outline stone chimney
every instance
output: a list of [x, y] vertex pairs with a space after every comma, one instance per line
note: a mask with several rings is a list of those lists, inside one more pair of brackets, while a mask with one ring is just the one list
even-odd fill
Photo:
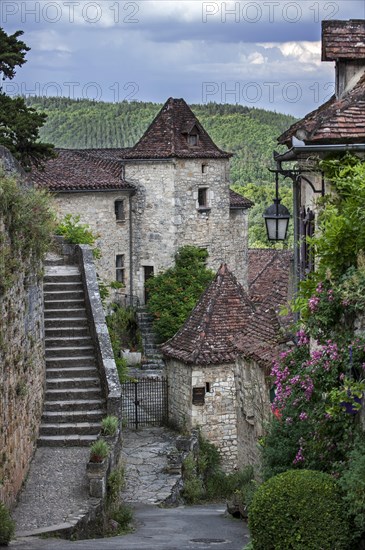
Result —
[[322, 61], [335, 61], [336, 79], [336, 98], [340, 99], [355, 86], [365, 72], [365, 20], [330, 20], [322, 21]]

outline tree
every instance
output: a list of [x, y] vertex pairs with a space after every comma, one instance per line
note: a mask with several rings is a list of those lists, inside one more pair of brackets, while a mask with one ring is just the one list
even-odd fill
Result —
[[208, 254], [206, 250], [187, 245], [180, 248], [175, 257], [175, 266], [168, 269], [163, 273], [149, 279], [147, 286], [149, 294], [148, 309], [154, 316], [154, 328], [160, 340], [165, 341], [174, 335], [181, 327], [195, 306], [200, 296], [214, 277], [214, 272], [206, 268], [205, 264]]
[[[39, 128], [45, 123], [46, 115], [39, 113], [32, 108], [27, 107], [23, 98], [18, 97], [13, 99], [8, 96], [0, 88], [0, 144], [8, 148], [26, 170], [30, 170], [33, 166], [40, 167], [44, 160], [53, 156], [53, 145], [39, 142]], [[0, 27], [0, 73], [3, 79], [12, 79], [15, 75], [15, 67], [21, 66], [26, 62], [25, 57], [26, 53], [29, 49], [24, 42], [18, 39], [23, 33], [19, 30], [12, 35], [7, 35], [4, 30]]]
[[3, 79], [7, 78], [12, 79], [15, 75], [15, 66], [21, 66], [26, 62], [25, 58], [26, 52], [31, 49], [23, 42], [17, 39], [23, 34], [23, 31], [17, 31], [12, 35], [7, 35], [1, 27], [0, 30], [0, 71], [3, 75]]

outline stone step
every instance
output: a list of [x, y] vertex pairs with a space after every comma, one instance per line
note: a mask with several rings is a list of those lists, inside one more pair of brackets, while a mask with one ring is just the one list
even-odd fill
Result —
[[40, 426], [39, 437], [45, 436], [76, 435], [96, 435], [100, 433], [101, 427], [101, 422], [75, 422], [71, 423], [67, 422], [54, 423], [42, 422]]
[[44, 290], [44, 299], [45, 305], [52, 301], [62, 302], [72, 300], [84, 300], [84, 293], [82, 289], [80, 290], [53, 290], [49, 291]]
[[45, 264], [45, 266], [63, 266], [64, 264], [64, 260], [63, 256], [61, 256], [55, 253], [48, 253], [46, 257], [44, 262]]
[[61, 347], [70, 348], [75, 348], [91, 346], [92, 342], [91, 338], [88, 334], [87, 336], [79, 336], [81, 337], [75, 336], [57, 337], [45, 338], [45, 345], [46, 351], [50, 350], [54, 348], [63, 348]]
[[87, 376], [77, 377], [58, 377], [54, 378], [50, 376], [49, 370], [47, 370], [46, 385], [47, 390], [58, 389], [65, 389], [70, 388], [74, 389], [89, 388], [98, 388], [100, 393], [100, 381], [98, 377], [91, 377]]
[[60, 358], [82, 357], [86, 355], [89, 356], [93, 355], [94, 350], [93, 346], [80, 346], [68, 347], [62, 346], [60, 347], [46, 348], [46, 360], [57, 357]]
[[100, 387], [88, 387], [84, 388], [66, 388], [46, 389], [45, 398], [48, 401], [53, 401], [58, 400], [62, 401], [69, 400], [73, 400], [76, 402], [80, 400], [91, 400], [101, 398], [101, 392]]
[[60, 273], [62, 272], [56, 273], [58, 272], [51, 273], [46, 271], [43, 280], [44, 284], [53, 283], [62, 283], [60, 284], [69, 283], [81, 283], [82, 279], [80, 273], [72, 272], [73, 273], [68, 272]]
[[83, 337], [90, 337], [88, 327], [86, 323], [82, 326], [70, 326], [66, 327], [66, 326], [61, 327], [57, 326], [50, 327], [46, 326], [45, 329], [45, 333], [46, 339], [73, 338], [79, 339]]
[[[78, 368], [83, 367], [92, 368], [96, 368], [96, 361], [94, 355], [85, 353], [84, 355], [70, 357], [70, 356], [49, 357], [48, 358], [46, 354], [46, 364], [47, 372], [49, 368], [54, 369], [67, 370], [71, 368]], [[62, 348], [64, 352], [66, 348]]]
[[78, 401], [70, 400], [60, 400], [56, 401], [52, 400], [46, 400], [44, 403], [44, 411], [48, 412], [51, 411], [63, 412], [64, 411], [85, 411], [98, 410], [105, 411], [105, 401], [100, 399], [79, 399]]
[[64, 411], [61, 412], [57, 411], [45, 411], [42, 416], [42, 422], [54, 424], [65, 423], [82, 423], [87, 422], [92, 423], [96, 422], [100, 423], [103, 417], [104, 413], [103, 409], [95, 410], [71, 410]]
[[79, 300], [75, 299], [65, 300], [57, 301], [59, 300], [48, 300], [44, 302], [45, 311], [50, 310], [60, 310], [81, 309], [85, 309], [85, 302], [83, 298]]
[[65, 367], [61, 368], [57, 368], [47, 367], [46, 373], [46, 377], [47, 382], [53, 380], [59, 379], [61, 380], [76, 379], [80, 379], [97, 378], [99, 382], [98, 373], [96, 366], [79, 366], [81, 367], [70, 366], [69, 368]]
[[37, 443], [38, 446], [53, 446], [58, 447], [65, 446], [63, 447], [82, 446], [88, 446], [96, 440], [98, 436], [96, 435], [70, 435], [48, 436], [45, 435], [38, 438]]
[[86, 314], [85, 307], [77, 308], [70, 308], [63, 310], [59, 308], [55, 309], [48, 308], [44, 310], [45, 321], [48, 319], [57, 319], [61, 318], [65, 319], [74, 318], [80, 318], [87, 319]]
[[[84, 312], [84, 316], [74, 317], [69, 317], [69, 316], [62, 318], [58, 317], [50, 318], [45, 318], [45, 329], [59, 328], [59, 329], [71, 327], [75, 328], [78, 327], [88, 327], [88, 323], [85, 311]], [[56, 309], [57, 313], [60, 311]]]
[[43, 286], [44, 292], [63, 291], [82, 291], [83, 293], [83, 285], [81, 281], [81, 280], [77, 281], [73, 281], [55, 282], [52, 281], [44, 282]]

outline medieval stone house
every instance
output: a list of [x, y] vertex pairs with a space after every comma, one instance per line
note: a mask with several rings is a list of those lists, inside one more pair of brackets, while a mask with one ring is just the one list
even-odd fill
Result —
[[[203, 435], [220, 449], [224, 468], [228, 471], [250, 464], [258, 464], [258, 440], [263, 434], [263, 426], [270, 414], [270, 395], [271, 383], [268, 375], [273, 361], [278, 355], [285, 340], [281, 332], [277, 316], [264, 295], [249, 296], [226, 265], [222, 263], [215, 278], [204, 293], [187, 321], [177, 334], [162, 346], [169, 383], [169, 407], [170, 419], [180, 428], [190, 429], [194, 427], [200, 427]], [[256, 255], [262, 264], [281, 257], [281, 251], [268, 251], [271, 258]], [[288, 288], [284, 295], [277, 296], [276, 306], [287, 298]], [[251, 279], [259, 286], [263, 275], [258, 274]], [[284, 282], [289, 270], [284, 268]], [[268, 285], [267, 291], [272, 290], [272, 285]]]
[[131, 297], [137, 296], [140, 303], [145, 303], [144, 286], [148, 277], [172, 265], [177, 251], [183, 245], [190, 244], [207, 249], [209, 254], [208, 265], [216, 270], [222, 262], [228, 262], [242, 285], [247, 285], [247, 210], [252, 203], [229, 189], [229, 161], [231, 154], [221, 150], [216, 146], [183, 99], [170, 98], [163, 107], [137, 144], [129, 149], [58, 150], [58, 158], [48, 161], [43, 172], [35, 171], [32, 178], [36, 185], [47, 188], [54, 193], [60, 218], [69, 213], [77, 215], [99, 235], [98, 244], [103, 254], [97, 269], [100, 277], [108, 282], [116, 280], [125, 283], [125, 294]]

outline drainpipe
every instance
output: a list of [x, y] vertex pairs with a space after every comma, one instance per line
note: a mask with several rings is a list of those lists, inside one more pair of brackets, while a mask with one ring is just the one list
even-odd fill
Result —
[[129, 275], [130, 289], [129, 289], [132, 302], [132, 307], [133, 305], [133, 251], [133, 239], [132, 216], [132, 194], [130, 194], [129, 197], [129, 257], [130, 271]]

